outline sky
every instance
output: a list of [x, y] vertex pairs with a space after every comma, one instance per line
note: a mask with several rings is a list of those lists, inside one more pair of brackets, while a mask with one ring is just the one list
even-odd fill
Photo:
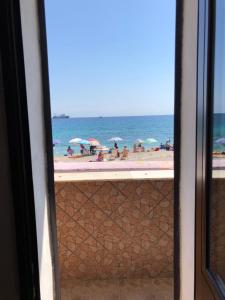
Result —
[[174, 104], [174, 68], [175, 46], [175, 0], [66, 0], [62, 1], [54, 0], [45, 0], [48, 52], [51, 101], [52, 114], [59, 114], [64, 113], [76, 117], [105, 116], [125, 116], [173, 114]]

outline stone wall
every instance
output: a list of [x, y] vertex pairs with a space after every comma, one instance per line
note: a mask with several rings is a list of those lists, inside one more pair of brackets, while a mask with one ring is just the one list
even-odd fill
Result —
[[124, 181], [68, 182], [59, 182], [55, 183], [57, 215], [57, 227], [61, 280], [82, 279], [99, 279], [165, 277], [173, 277], [173, 180], [134, 180], [132, 181]]

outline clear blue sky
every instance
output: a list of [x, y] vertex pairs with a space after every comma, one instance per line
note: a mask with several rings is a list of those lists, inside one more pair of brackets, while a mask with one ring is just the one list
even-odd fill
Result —
[[49, 65], [52, 113], [66, 113], [72, 116], [104, 116], [172, 114], [174, 103], [174, 65], [175, 43], [175, 0], [66, 0], [62, 1], [54, 0], [45, 0], [46, 12]]

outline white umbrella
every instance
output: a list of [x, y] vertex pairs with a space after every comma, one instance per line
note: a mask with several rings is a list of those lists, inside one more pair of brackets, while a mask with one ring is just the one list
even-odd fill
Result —
[[74, 138], [70, 140], [69, 143], [75, 144], [79, 144], [82, 140], [81, 138]]
[[118, 142], [123, 140], [123, 139], [119, 137], [113, 137], [111, 138], [107, 141], [111, 141]]
[[149, 143], [156, 143], [157, 141], [157, 140], [153, 138], [150, 138], [146, 139], [146, 142]]
[[140, 139], [137, 139], [135, 142], [139, 144], [144, 143], [144, 140]]
[[75, 138], [71, 140], [70, 139], [69, 143], [76, 144], [90, 145], [90, 142], [87, 140], [79, 138]]

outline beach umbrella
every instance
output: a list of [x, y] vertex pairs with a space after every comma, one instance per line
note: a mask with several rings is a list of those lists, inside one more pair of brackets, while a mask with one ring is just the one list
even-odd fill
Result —
[[82, 142], [82, 139], [80, 138], [74, 138], [70, 140], [69, 143], [75, 144], [79, 144], [81, 140]]
[[224, 146], [225, 146], [225, 138], [219, 138], [218, 141], [217, 139], [215, 143], [220, 144]]
[[139, 144], [144, 143], [144, 140], [140, 139], [138, 139], [134, 142]]
[[57, 139], [54, 139], [53, 142], [54, 145], [62, 143], [61, 142], [61, 141]]
[[80, 141], [79, 144], [86, 145], [90, 145], [90, 142], [87, 140], [84, 139]]
[[93, 138], [88, 138], [87, 140], [90, 144], [92, 146], [99, 146], [100, 144], [100, 143], [97, 139]]
[[153, 138], [150, 138], [146, 139], [146, 142], [149, 143], [156, 143], [157, 141], [157, 140]]
[[113, 137], [108, 140], [109, 141], [118, 142], [124, 140], [122, 138], [118, 137]]
[[79, 138], [76, 138], [72, 139], [68, 142], [74, 144], [79, 144], [80, 145], [81, 144], [86, 145], [90, 145], [89, 141], [84, 139]]
[[61, 143], [61, 141], [57, 139], [56, 139], [54, 139], [53, 142], [53, 147], [56, 147], [54, 146]]

